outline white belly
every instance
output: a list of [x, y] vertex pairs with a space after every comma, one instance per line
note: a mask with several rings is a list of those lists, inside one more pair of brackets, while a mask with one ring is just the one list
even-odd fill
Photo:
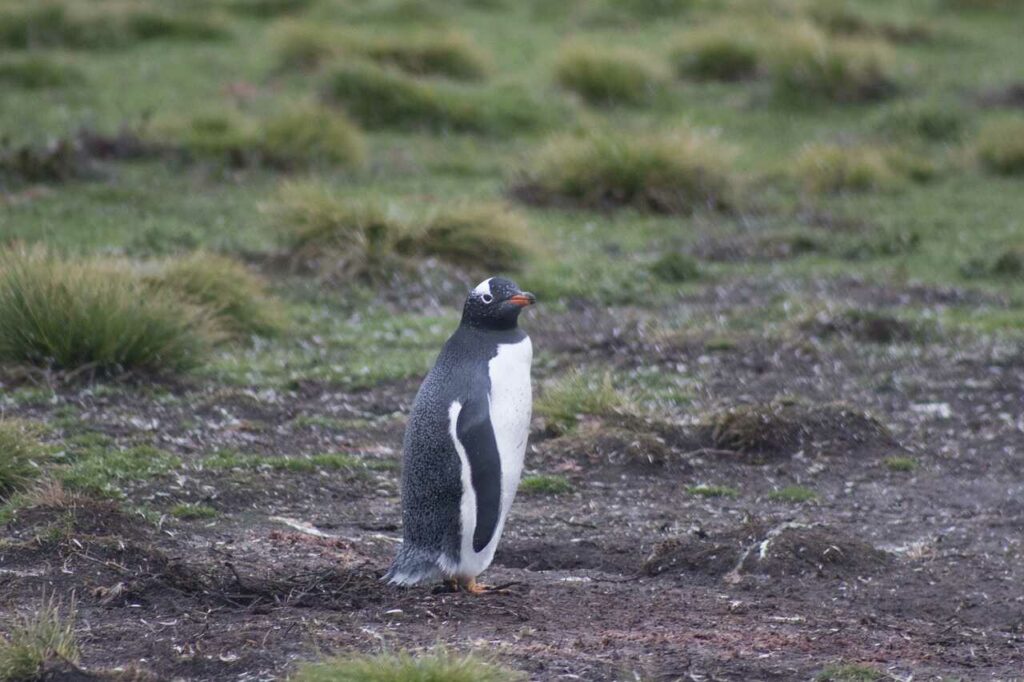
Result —
[[479, 552], [474, 551], [472, 541], [476, 520], [476, 503], [469, 477], [468, 461], [463, 452], [459, 452], [463, 462], [462, 544], [460, 562], [454, 574], [474, 578], [490, 565], [502, 533], [505, 520], [510, 509], [521, 477], [532, 412], [532, 390], [530, 373], [532, 361], [532, 343], [528, 337], [519, 343], [499, 345], [497, 355], [489, 361], [488, 369], [491, 386], [489, 398], [489, 414], [500, 458], [502, 476], [501, 509], [495, 532], [489, 543]]

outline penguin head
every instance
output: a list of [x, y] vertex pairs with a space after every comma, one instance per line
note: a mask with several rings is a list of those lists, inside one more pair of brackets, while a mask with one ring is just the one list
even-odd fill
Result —
[[536, 298], [532, 293], [524, 292], [512, 281], [498, 277], [492, 277], [480, 283], [468, 296], [463, 309], [462, 324], [485, 329], [503, 330], [515, 328], [521, 311], [536, 302]]

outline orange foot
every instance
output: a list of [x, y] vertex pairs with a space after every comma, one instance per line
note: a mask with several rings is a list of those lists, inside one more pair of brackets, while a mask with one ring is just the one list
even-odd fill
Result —
[[476, 578], [470, 578], [466, 581], [459, 580], [459, 586], [466, 591], [473, 594], [481, 594], [487, 592], [489, 588], [476, 582]]

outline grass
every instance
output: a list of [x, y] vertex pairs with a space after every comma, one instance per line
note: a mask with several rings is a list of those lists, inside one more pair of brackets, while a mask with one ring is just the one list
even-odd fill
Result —
[[181, 460], [173, 454], [149, 445], [139, 445], [124, 448], [110, 447], [94, 447], [72, 450], [70, 454], [71, 463], [57, 472], [58, 480], [69, 489], [107, 497], [122, 497], [125, 484], [148, 480], [168, 473], [181, 465]]
[[901, 100], [880, 111], [873, 117], [874, 129], [880, 133], [895, 139], [916, 139], [932, 143], [946, 142], [951, 143], [959, 141], [969, 125], [969, 115], [966, 109], [956, 101], [932, 99]]
[[770, 500], [774, 501], [797, 504], [814, 501], [817, 499], [818, 495], [812, 490], [803, 486], [795, 485], [790, 485], [771, 492], [768, 496]]
[[768, 52], [766, 60], [774, 94], [778, 100], [792, 104], [804, 104], [819, 101], [849, 104], [881, 100], [894, 95], [899, 89], [895, 59], [885, 44], [879, 41], [830, 38], [811, 26], [803, 24], [795, 24], [777, 39]]
[[610, 374], [597, 375], [574, 371], [546, 386], [534, 406], [535, 412], [543, 417], [559, 431], [566, 431], [575, 426], [582, 415], [599, 416], [606, 416], [628, 408], [630, 402], [627, 396], [613, 385]]
[[148, 7], [140, 3], [73, 3], [68, 0], [43, 2], [17, 0], [0, 9], [0, 45], [18, 49], [57, 47], [98, 50], [125, 48], [144, 41], [162, 39], [200, 41], [224, 38], [228, 32], [226, 26], [211, 15], [202, 13], [176, 13]]
[[85, 78], [81, 70], [72, 64], [42, 54], [9, 55], [0, 60], [0, 83], [26, 89], [46, 89], [78, 84], [84, 82]]
[[739, 81], [757, 76], [762, 68], [763, 52], [762, 47], [754, 31], [735, 22], [728, 22], [692, 29], [679, 38], [671, 53], [670, 60], [677, 76], [690, 79], [720, 81]]
[[1017, 280], [1024, 276], [1024, 245], [1011, 245], [983, 256], [970, 259], [961, 266], [961, 274], [968, 279]]
[[341, 198], [321, 182], [287, 183], [270, 209], [278, 219], [283, 240], [293, 260], [298, 263], [319, 262], [322, 268], [349, 278], [372, 278], [392, 271], [412, 258], [435, 257], [452, 264], [484, 267], [490, 270], [518, 270], [531, 253], [531, 232], [523, 217], [500, 203], [458, 202], [436, 206], [406, 207], [395, 204]]
[[280, 302], [268, 295], [267, 282], [237, 261], [227, 257], [209, 253], [197, 252], [188, 256], [165, 261], [147, 280], [159, 295], [169, 295], [207, 310], [215, 324], [229, 336], [236, 338], [245, 338], [251, 336], [274, 336], [282, 332], [286, 325], [286, 317]]
[[522, 493], [536, 495], [559, 495], [568, 493], [573, 491], [573, 487], [571, 483], [562, 476], [548, 475], [531, 475], [523, 477], [519, 489]]
[[366, 146], [361, 131], [341, 113], [315, 104], [301, 103], [291, 105], [263, 121], [227, 108], [201, 113], [187, 117], [167, 117], [156, 120], [145, 134], [152, 145], [180, 150], [197, 159], [218, 159], [235, 166], [250, 166], [260, 164], [281, 169], [334, 166], [353, 169], [362, 168], [366, 162]]
[[516, 193], [523, 198], [540, 203], [562, 202], [592, 208], [630, 206], [641, 210], [659, 213], [690, 213], [698, 209], [726, 209], [733, 203], [737, 180], [729, 163], [730, 151], [710, 135], [691, 130], [676, 130], [671, 132], [634, 135], [614, 132], [586, 134], [582, 136], [559, 136], [546, 143], [537, 153]]
[[914, 471], [917, 467], [917, 461], [913, 458], [905, 456], [893, 456], [885, 458], [884, 462], [886, 468], [893, 472], [905, 473]]
[[927, 180], [935, 171], [926, 160], [903, 154], [889, 148], [865, 145], [852, 147], [832, 144], [814, 144], [804, 148], [797, 157], [793, 165], [793, 174], [799, 181], [804, 192], [813, 195], [831, 194], [843, 192], [892, 192], [902, 189], [912, 180]]
[[672, 283], [680, 283], [689, 282], [699, 279], [702, 274], [700, 266], [694, 258], [678, 251], [666, 251], [651, 264], [650, 269], [652, 275], [663, 282]]
[[44, 664], [48, 661], [56, 659], [75, 663], [79, 662], [79, 649], [74, 630], [76, 615], [75, 603], [73, 599], [66, 608], [53, 595], [48, 598], [44, 595], [42, 603], [33, 614], [19, 617], [9, 631], [6, 638], [0, 637], [0, 680], [15, 682], [38, 679]]
[[992, 173], [1010, 176], [1024, 174], [1024, 116], [1002, 116], [984, 124], [978, 134], [976, 145], [978, 157], [984, 169]]
[[326, 77], [323, 93], [327, 101], [341, 106], [358, 122], [368, 128], [440, 132], [446, 131], [489, 134], [515, 133], [533, 130], [543, 126], [551, 116], [549, 107], [518, 87], [479, 89], [448, 83], [422, 81], [396, 70], [369, 63], [346, 60], [331, 69]]
[[463, 655], [441, 650], [415, 656], [406, 652], [371, 655], [356, 655], [348, 657], [339, 657], [316, 663], [308, 663], [300, 666], [293, 679], [297, 682], [515, 682], [526, 679], [522, 674], [498, 666], [472, 654]]
[[464, 34], [456, 31], [418, 33], [410, 36], [396, 36], [367, 41], [362, 44], [356, 43], [352, 50], [379, 63], [395, 67], [408, 74], [419, 76], [442, 76], [459, 80], [473, 81], [485, 79], [492, 69], [491, 56]]
[[182, 371], [198, 365], [215, 334], [205, 313], [170, 296], [146, 287], [136, 273], [123, 262], [98, 260], [72, 260], [36, 249], [32, 250], [9, 250], [0, 260], [0, 362], [33, 365], [62, 370], [89, 370], [105, 373], [124, 371]]
[[612, 49], [594, 44], [580, 43], [570, 43], [560, 50], [555, 66], [555, 78], [560, 86], [575, 93], [588, 103], [601, 106], [622, 105], [636, 106], [650, 103], [664, 90], [664, 79], [660, 66], [643, 53], [632, 49]]
[[181, 503], [173, 506], [170, 510], [170, 514], [176, 518], [184, 520], [202, 520], [215, 518], [220, 514], [217, 510], [209, 506], [197, 503]]
[[7, 499], [13, 494], [24, 489], [38, 477], [42, 465], [52, 458], [51, 450], [38, 440], [38, 429], [26, 422], [10, 419], [0, 420], [0, 501]]
[[702, 484], [686, 487], [687, 492], [692, 495], [707, 498], [720, 498], [725, 497], [732, 498], [737, 497], [739, 493], [737, 489], [728, 486]]
[[827, 666], [814, 678], [818, 682], [875, 682], [885, 679], [885, 675], [875, 667], [857, 664], [836, 664]]

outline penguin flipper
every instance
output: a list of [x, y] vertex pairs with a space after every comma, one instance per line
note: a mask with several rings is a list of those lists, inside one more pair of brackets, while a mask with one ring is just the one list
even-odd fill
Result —
[[405, 543], [403, 543], [387, 572], [381, 580], [393, 585], [410, 586], [425, 582], [438, 580], [445, 576], [445, 572], [441, 569], [442, 557], [438, 552], [428, 550]]
[[498, 525], [501, 507], [502, 472], [500, 455], [490, 417], [490, 402], [487, 394], [470, 398], [462, 407], [456, 425], [456, 435], [465, 452], [469, 464], [472, 484], [476, 500], [476, 521], [473, 539], [473, 550], [479, 553], [490, 542]]

